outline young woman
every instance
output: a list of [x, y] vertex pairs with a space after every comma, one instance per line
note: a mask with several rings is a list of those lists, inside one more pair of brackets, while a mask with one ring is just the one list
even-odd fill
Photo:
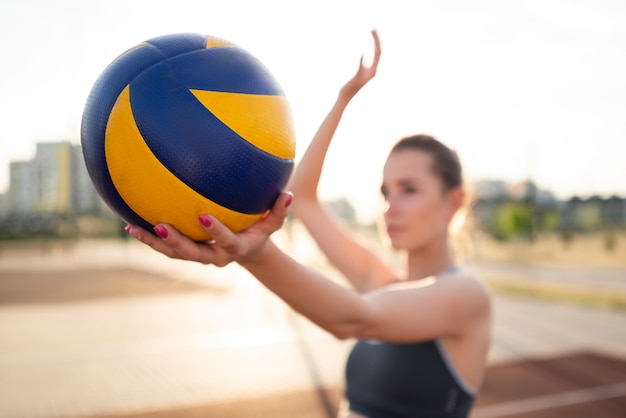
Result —
[[[156, 236], [135, 226], [126, 227], [132, 236], [167, 256], [223, 266], [235, 260], [294, 309], [337, 337], [357, 339], [346, 366], [346, 410], [339, 413], [346, 417], [467, 417], [483, 379], [490, 338], [491, 306], [489, 293], [480, 280], [463, 271], [456, 265], [449, 244], [449, 224], [464, 200], [459, 162], [454, 152], [430, 136], [418, 135], [401, 139], [392, 149], [384, 166], [381, 191], [386, 203], [384, 218], [391, 245], [407, 254], [406, 277], [401, 278], [372, 252], [352, 239], [324, 208], [316, 193], [326, 152], [344, 111], [351, 100], [364, 85], [375, 76], [380, 55], [380, 42], [374, 30], [375, 52], [372, 66], [365, 66], [362, 59], [355, 76], [342, 88], [334, 105], [319, 129], [298, 166], [289, 185], [294, 194], [282, 192], [268, 216], [239, 234], [232, 233], [210, 214], [200, 216], [199, 221], [215, 241], [209, 243], [195, 243], [182, 236], [170, 225], [160, 224], [155, 227]], [[290, 205], [294, 216], [301, 220], [327, 257], [352, 284], [352, 288], [344, 287], [295, 261], [272, 242], [270, 235], [282, 226]]]

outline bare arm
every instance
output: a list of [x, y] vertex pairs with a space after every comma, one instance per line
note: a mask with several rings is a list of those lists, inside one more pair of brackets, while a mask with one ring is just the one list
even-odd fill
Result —
[[216, 241], [211, 243], [196, 243], [184, 237], [169, 225], [163, 224], [158, 225], [162, 239], [136, 226], [126, 228], [131, 235], [152, 248], [170, 257], [223, 266], [233, 261], [238, 262], [251, 273], [265, 286], [301, 314], [339, 338], [368, 338], [396, 342], [420, 341], [447, 336], [461, 335], [473, 324], [481, 320], [484, 314], [486, 294], [476, 281], [466, 277], [449, 277], [433, 283], [419, 281], [398, 286], [394, 285], [363, 295], [352, 289], [341, 286], [295, 261], [273, 244], [269, 235], [281, 226], [287, 213], [287, 207], [291, 198], [286, 192], [278, 200], [274, 208], [267, 217], [241, 233], [235, 234], [213, 217], [204, 218], [203, 226]]
[[292, 209], [294, 215], [303, 223], [327, 257], [359, 291], [368, 291], [395, 280], [394, 272], [369, 250], [353, 240], [324, 207], [318, 197], [318, 186], [326, 154], [329, 146], [346, 108], [354, 96], [375, 76], [380, 56], [380, 44], [377, 33], [373, 30], [372, 34], [375, 44], [374, 58], [371, 66], [365, 66], [362, 58], [357, 72], [342, 88], [332, 108], [322, 123], [297, 167], [288, 187], [296, 196]]
[[298, 312], [340, 339], [352, 338], [373, 339], [390, 342], [406, 342], [423, 341], [446, 337], [457, 337], [463, 335], [475, 324], [481, 322], [487, 313], [488, 294], [479, 282], [468, 276], [449, 276], [441, 280], [425, 280], [388, 286], [362, 295], [351, 289], [343, 287], [293, 260], [268, 240], [257, 256], [240, 261], [241, 265], [251, 273], [264, 285]]

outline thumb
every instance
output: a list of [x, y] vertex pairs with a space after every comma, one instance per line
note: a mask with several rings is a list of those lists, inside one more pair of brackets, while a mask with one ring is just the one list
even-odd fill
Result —
[[263, 229], [270, 233], [271, 233], [281, 228], [284, 223], [285, 219], [288, 214], [289, 208], [293, 200], [293, 194], [290, 192], [282, 192], [276, 200], [271, 210], [262, 221]]

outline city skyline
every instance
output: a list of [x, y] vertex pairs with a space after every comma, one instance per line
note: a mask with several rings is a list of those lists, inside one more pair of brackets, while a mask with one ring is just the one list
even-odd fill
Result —
[[[37, 143], [37, 152], [32, 160], [11, 162], [10, 185], [8, 192], [0, 195], [0, 238], [46, 236], [73, 237], [82, 236], [119, 236], [124, 220], [99, 197], [84, 166], [80, 146], [65, 140], [61, 142]], [[557, 199], [551, 191], [529, 181], [513, 184], [498, 180], [474, 182], [468, 186], [472, 191], [466, 213], [453, 228], [456, 234], [463, 227], [476, 228], [502, 240], [522, 236], [531, 237], [539, 231], [550, 233], [559, 232], [563, 234], [578, 232], [616, 231], [626, 226], [626, 196], [613, 196], [606, 198], [595, 196], [585, 199], [575, 196], [565, 199]], [[379, 226], [380, 218], [364, 218], [357, 213], [354, 202], [344, 196], [324, 201], [325, 206], [336, 216], [348, 225]]]
[[216, 35], [242, 45], [264, 62], [282, 84], [294, 111], [299, 159], [344, 82], [354, 73], [360, 55], [371, 51], [370, 29], [378, 28], [384, 52], [377, 77], [357, 97], [347, 111], [331, 148], [320, 190], [326, 199], [345, 195], [360, 206], [360, 212], [369, 217], [378, 202], [379, 176], [387, 151], [400, 136], [418, 132], [431, 133], [459, 151], [468, 180], [499, 179], [512, 182], [530, 179], [561, 196], [626, 194], [626, 126], [623, 122], [626, 104], [626, 5], [616, 0], [473, 2], [345, 1], [296, 4], [287, 1], [179, 2], [114, 0], [106, 2], [10, 0], [0, 5], [0, 33], [5, 44], [3, 76], [1, 82], [0, 110], [4, 116], [0, 129], [0, 194], [8, 187], [8, 161], [32, 158], [37, 142], [66, 140], [79, 144], [80, 114], [90, 87], [105, 66], [124, 50], [153, 36], [184, 31]]
[[[98, 210], [106, 205], [98, 196], [83, 162], [81, 146], [68, 141], [36, 143], [36, 152], [32, 159], [9, 161], [11, 168], [9, 186], [5, 193], [0, 193], [0, 214], [73, 213], [80, 213]], [[511, 183], [501, 179], [478, 179], [466, 185], [471, 192], [472, 200], [528, 199], [529, 193], [533, 194], [533, 199], [540, 203], [552, 203], [559, 200], [553, 192], [529, 179]], [[347, 196], [339, 196], [335, 199], [326, 201], [327, 203], [340, 202], [354, 204]], [[571, 195], [560, 201], [589, 198], [593, 200], [601, 196], [585, 196]], [[614, 194], [606, 198], [626, 199], [626, 195]]]

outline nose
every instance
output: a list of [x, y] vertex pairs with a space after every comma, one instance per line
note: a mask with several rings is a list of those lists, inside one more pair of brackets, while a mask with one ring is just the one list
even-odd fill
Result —
[[392, 196], [387, 196], [384, 201], [384, 212], [383, 212], [385, 216], [390, 216], [397, 212], [398, 204]]

